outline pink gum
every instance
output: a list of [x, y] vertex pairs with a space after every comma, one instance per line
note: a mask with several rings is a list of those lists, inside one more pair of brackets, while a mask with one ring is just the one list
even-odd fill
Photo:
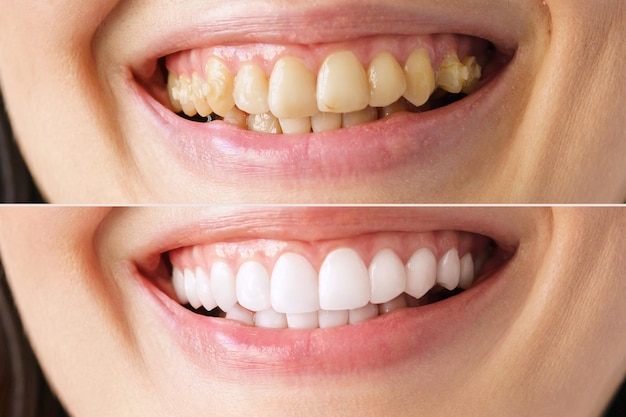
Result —
[[177, 75], [184, 74], [190, 75], [194, 73], [203, 74], [206, 62], [211, 57], [220, 58], [229, 68], [233, 74], [237, 74], [240, 64], [244, 62], [254, 62], [262, 68], [269, 77], [277, 59], [286, 56], [295, 56], [303, 59], [310, 70], [316, 73], [327, 56], [336, 51], [349, 50], [355, 53], [366, 69], [369, 64], [378, 53], [385, 51], [390, 52], [402, 66], [410, 54], [415, 49], [423, 48], [428, 51], [434, 68], [438, 67], [446, 52], [454, 49], [461, 60], [467, 56], [477, 55], [486, 49], [488, 45], [486, 41], [466, 36], [446, 34], [423, 36], [379, 36], [338, 43], [310, 45], [281, 45], [259, 44], [224, 46], [216, 46], [203, 49], [196, 49], [178, 52], [166, 57], [166, 66], [169, 71]]

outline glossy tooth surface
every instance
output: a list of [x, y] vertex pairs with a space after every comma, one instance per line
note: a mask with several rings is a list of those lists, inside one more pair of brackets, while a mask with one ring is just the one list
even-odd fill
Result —
[[401, 308], [407, 307], [407, 303], [404, 294], [402, 294], [390, 301], [385, 303], [379, 304], [378, 308], [379, 310], [379, 314], [385, 314]]
[[365, 109], [353, 112], [347, 113], [342, 114], [342, 127], [346, 128], [370, 122], [378, 119], [378, 113], [377, 109], [368, 106]]
[[191, 79], [186, 74], [182, 74], [179, 79], [179, 88], [178, 99], [180, 102], [183, 111], [187, 116], [191, 117], [197, 114], [197, 112], [192, 100], [193, 94], [192, 90]]
[[223, 121], [232, 125], [245, 129], [247, 129], [247, 119], [248, 115], [240, 110], [235, 106], [223, 117]]
[[311, 123], [313, 132], [320, 132], [333, 130], [342, 128], [342, 113], [335, 113], [321, 112], [311, 117]]
[[311, 118], [306, 116], [305, 118], [295, 119], [279, 119], [281, 129], [284, 134], [305, 134], [311, 132]]
[[184, 269], [184, 279], [185, 293], [190, 305], [194, 308], [199, 308], [202, 304], [198, 295], [197, 291], [196, 280], [195, 275], [193, 271], [189, 269]]
[[241, 65], [235, 79], [233, 92], [235, 103], [239, 109], [250, 114], [257, 114], [268, 113], [270, 110], [268, 103], [268, 80], [262, 68], [255, 64], [250, 62], [246, 62]]
[[228, 319], [237, 321], [247, 325], [253, 326], [254, 322], [254, 314], [244, 308], [238, 304], [234, 304], [226, 313], [225, 318]]
[[370, 98], [369, 105], [372, 107], [382, 107], [387, 106], [397, 101], [404, 93], [406, 89], [406, 81], [403, 70], [395, 58], [388, 52], [380, 52], [372, 61], [368, 69], [368, 76], [370, 88]]
[[318, 315], [318, 324], [320, 328], [326, 328], [342, 326], [348, 324], [349, 316], [349, 310], [335, 310], [331, 311], [327, 310], [319, 310]]
[[245, 308], [252, 311], [261, 311], [271, 308], [270, 295], [270, 278], [265, 268], [259, 262], [251, 261], [247, 261], [240, 266], [236, 278], [236, 287], [237, 299], [240, 305]]
[[173, 276], [172, 281], [175, 293], [178, 300], [181, 304], [187, 304], [188, 302], [185, 289], [184, 272], [174, 266], [172, 276]]
[[459, 285], [460, 271], [460, 261], [457, 249], [451, 249], [439, 260], [437, 268], [437, 274], [436, 283], [449, 290], [455, 289]]
[[314, 73], [312, 73], [301, 59], [294, 57], [283, 57], [276, 62], [269, 80], [269, 89], [268, 98], [270, 111], [277, 117], [281, 119], [298, 119], [307, 118], [317, 113], [316, 88], [316, 78]]
[[422, 248], [415, 252], [407, 263], [406, 268], [407, 279], [405, 292], [415, 298], [418, 299], [428, 292], [436, 283], [437, 265], [437, 261], [433, 253], [428, 248]]
[[360, 308], [349, 310], [349, 323], [354, 324], [368, 320], [378, 316], [378, 306], [370, 303]]
[[168, 75], [168, 79], [167, 86], [168, 94], [172, 108], [172, 110], [176, 113], [182, 112], [182, 107], [178, 98], [178, 93], [180, 88], [179, 84], [179, 77], [174, 74], [171, 71]]
[[361, 110], [368, 105], [370, 97], [366, 71], [352, 51], [340, 51], [329, 55], [323, 63], [318, 73], [316, 94], [318, 109], [323, 112], [346, 113]]
[[304, 313], [315, 312], [319, 310], [318, 285], [317, 273], [306, 258], [301, 255], [294, 253], [284, 253], [279, 257], [274, 266], [271, 278], [271, 301], [273, 309], [282, 313]]
[[459, 60], [456, 52], [450, 51], [445, 55], [437, 72], [436, 81], [437, 86], [445, 91], [452, 93], [460, 93], [468, 80], [469, 80], [469, 70]]
[[283, 328], [287, 328], [287, 319], [285, 315], [277, 312], [271, 309], [260, 311], [255, 313], [254, 318], [254, 322], [257, 327], [270, 328], [280, 329]]
[[405, 64], [404, 71], [406, 82], [406, 89], [404, 96], [409, 102], [418, 107], [426, 103], [432, 93], [435, 89], [435, 75], [431, 65], [430, 57], [427, 51], [423, 49], [419, 49], [412, 52]]
[[279, 120], [275, 116], [270, 113], [264, 113], [262, 114], [251, 114], [247, 116], [247, 128], [252, 131], [260, 132], [264, 133], [277, 134], [282, 133], [282, 131]]
[[381, 118], [387, 117], [393, 114], [405, 111], [405, 105], [400, 101], [396, 101], [396, 102], [388, 106], [383, 107], [378, 109], [378, 117]]
[[213, 264], [211, 270], [211, 287], [217, 303], [220, 308], [224, 311], [229, 311], [237, 302], [235, 276], [231, 268], [225, 262], [218, 261]]
[[400, 258], [391, 249], [384, 249], [377, 253], [370, 264], [369, 271], [371, 290], [371, 295], [370, 299], [371, 303], [378, 304], [385, 303], [397, 297], [405, 291], [406, 283], [406, 276], [405, 267]]
[[319, 297], [321, 309], [328, 310], [346, 310], [355, 309], [364, 306], [369, 302], [370, 294], [368, 270], [357, 252], [349, 248], [341, 248], [333, 251], [327, 255], [321, 266], [319, 274]]
[[471, 253], [467, 253], [461, 258], [460, 263], [460, 272], [459, 287], [463, 289], [468, 289], [472, 285], [474, 278], [474, 266], [473, 259]]
[[208, 92], [206, 98], [209, 105], [215, 113], [223, 118], [235, 105], [233, 94], [234, 86], [234, 77], [226, 65], [218, 58], [212, 57], [208, 59], [205, 69], [206, 80], [208, 87]]
[[296, 314], [286, 314], [287, 319], [288, 327], [292, 329], [313, 329], [318, 328], [318, 313], [316, 310], [315, 312]]
[[195, 273], [197, 292], [200, 300], [205, 309], [209, 311], [217, 307], [217, 303], [214, 296], [212, 291], [209, 277], [203, 269], [197, 266]]
[[192, 89], [193, 93], [192, 97], [192, 101], [196, 109], [198, 114], [205, 117], [211, 114], [212, 110], [208, 104], [206, 98], [207, 93], [208, 95], [209, 89], [208, 85], [195, 71], [192, 76]]

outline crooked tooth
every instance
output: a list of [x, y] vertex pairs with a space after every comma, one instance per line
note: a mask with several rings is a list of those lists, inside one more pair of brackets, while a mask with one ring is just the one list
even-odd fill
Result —
[[254, 322], [254, 314], [238, 304], [234, 304], [226, 313], [225, 318], [228, 319], [237, 321], [247, 325], [253, 326]]
[[454, 248], [449, 250], [449, 251], [438, 261], [436, 283], [449, 290], [455, 289], [459, 285], [460, 271], [460, 261], [457, 250]]
[[176, 296], [178, 300], [181, 304], [187, 304], [188, 300], [186, 295], [185, 288], [184, 274], [181, 270], [176, 267], [173, 267], [173, 274], [172, 272], [173, 280], [173, 285]]
[[198, 114], [205, 117], [211, 114], [212, 110], [208, 103], [207, 104], [206, 96], [209, 92], [209, 87], [207, 83], [195, 72], [194, 72], [192, 76], [192, 82], [191, 80], [192, 90], [192, 101], [196, 109]]
[[311, 132], [311, 118], [306, 116], [305, 118], [295, 119], [279, 119], [281, 129], [284, 134], [303, 134]]
[[435, 81], [435, 75], [431, 65], [430, 57], [428, 53], [425, 49], [419, 49], [412, 52], [405, 63], [404, 72], [406, 80], [406, 88], [404, 96], [409, 102], [418, 107], [426, 103], [436, 86]]
[[400, 65], [394, 57], [388, 52], [382, 52], [377, 54], [370, 64], [367, 72], [369, 81], [370, 91], [370, 98], [369, 105], [372, 107], [385, 107], [397, 101], [404, 93], [406, 89], [406, 79], [403, 71]]
[[354, 53], [350, 51], [339, 51], [328, 56], [323, 63], [318, 73], [316, 94], [318, 110], [322, 112], [345, 113], [361, 110], [368, 105], [370, 96], [368, 79], [365, 70]]
[[385, 303], [397, 297], [405, 291], [406, 283], [406, 274], [404, 265], [395, 252], [389, 249], [383, 249], [376, 254], [370, 264], [369, 271], [371, 290], [371, 295], [370, 299], [371, 303], [378, 304]]
[[320, 309], [318, 292], [319, 293], [317, 273], [308, 260], [301, 255], [294, 253], [284, 253], [279, 257], [274, 266], [271, 277], [271, 302], [273, 309], [278, 312], [291, 314], [316, 312]]
[[193, 271], [189, 269], [184, 269], [184, 281], [185, 293], [190, 305], [195, 309], [199, 308], [202, 304], [199, 298], [197, 291], [196, 280], [195, 275]]
[[368, 320], [378, 316], [378, 306], [373, 304], [369, 303], [362, 307], [355, 309], [349, 310], [349, 324], [354, 324]]
[[463, 61], [463, 64], [468, 71], [468, 79], [462, 89], [463, 93], [469, 94], [475, 90], [476, 86], [482, 75], [482, 69], [475, 56], [466, 57]]
[[235, 275], [230, 267], [225, 263], [221, 261], [217, 261], [212, 265], [210, 281], [212, 290], [218, 305], [223, 311], [229, 311], [237, 302]]
[[342, 114], [342, 127], [346, 128], [370, 122], [378, 119], [378, 113], [377, 109], [368, 106], [365, 109], [353, 112], [347, 113]]
[[474, 278], [474, 266], [473, 259], [471, 253], [467, 253], [461, 258], [460, 263], [460, 272], [459, 287], [463, 289], [468, 289], [472, 285]]
[[247, 121], [248, 115], [240, 110], [235, 106], [223, 117], [223, 121], [232, 125], [245, 129], [247, 129]]
[[286, 315], [288, 327], [294, 329], [313, 329], [318, 328], [318, 313], [316, 310], [315, 312], [296, 314], [288, 314]]
[[382, 304], [379, 304], [378, 309], [379, 307], [379, 315], [385, 314], [401, 308], [407, 307], [406, 299], [404, 294], [402, 294], [392, 300]]
[[268, 102], [268, 79], [263, 69], [259, 66], [251, 62], [245, 62], [240, 67], [235, 79], [233, 92], [235, 103], [239, 109], [250, 114], [257, 114], [268, 113], [270, 110]]
[[186, 74], [182, 74], [179, 78], [179, 88], [178, 99], [180, 102], [183, 111], [187, 116], [191, 117], [196, 115], [197, 113], [196, 109], [193, 103], [193, 93], [192, 89], [191, 80]]
[[321, 309], [328, 310], [346, 310], [355, 309], [364, 306], [369, 302], [370, 296], [370, 289], [368, 271], [366, 267], [358, 253], [352, 249], [348, 248], [341, 248], [333, 251], [326, 256], [321, 266], [319, 274], [319, 299]]
[[260, 114], [248, 114], [246, 123], [248, 129], [253, 131], [266, 133], [277, 134], [282, 133], [282, 131], [279, 120], [271, 113], [264, 113]]
[[423, 248], [416, 251], [407, 263], [406, 268], [407, 279], [405, 292], [414, 298], [419, 299], [429, 291], [436, 284], [437, 265], [437, 261], [433, 253], [428, 248]]
[[312, 127], [313, 132], [320, 132], [338, 129], [342, 127], [342, 113], [336, 113], [320, 112], [311, 117], [311, 121]]
[[452, 93], [460, 93], [469, 79], [469, 69], [461, 63], [455, 51], [450, 51], [445, 54], [437, 72], [436, 81], [437, 86], [445, 91]]
[[280, 329], [283, 328], [287, 328], [287, 319], [285, 315], [277, 312], [271, 309], [260, 311], [255, 313], [254, 318], [254, 322], [257, 327], [270, 328]]
[[264, 266], [255, 261], [247, 261], [240, 266], [236, 277], [236, 287], [237, 299], [240, 305], [245, 308], [252, 311], [259, 311], [266, 310], [272, 307], [270, 300], [270, 278]]
[[208, 87], [208, 94], [206, 94], [206, 98], [209, 105], [218, 116], [225, 117], [235, 105], [233, 93], [234, 87], [234, 77], [226, 65], [218, 58], [212, 57], [207, 60], [205, 67], [205, 74]]
[[172, 110], [176, 113], [182, 112], [182, 107], [180, 102], [178, 98], [180, 87], [179, 77], [173, 73], [171, 71], [168, 76], [167, 88], [171, 106], [172, 106]]
[[214, 296], [211, 286], [209, 277], [203, 269], [197, 266], [195, 273], [197, 293], [200, 300], [204, 308], [209, 311], [217, 307], [217, 303]]
[[277, 117], [281, 119], [298, 119], [307, 118], [317, 113], [316, 86], [316, 78], [313, 72], [310, 71], [304, 62], [300, 58], [292, 57], [283, 57], [276, 62], [269, 80], [269, 91], [268, 98], [270, 111]]
[[320, 328], [326, 328], [342, 326], [348, 324], [349, 316], [349, 310], [319, 310], [318, 317], [318, 324]]

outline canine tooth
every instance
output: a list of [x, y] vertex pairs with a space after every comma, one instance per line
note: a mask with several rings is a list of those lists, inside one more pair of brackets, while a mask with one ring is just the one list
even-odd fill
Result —
[[319, 274], [319, 297], [321, 309], [328, 310], [348, 310], [358, 308], [368, 304], [370, 297], [370, 289], [368, 271], [366, 267], [358, 253], [352, 249], [348, 248], [341, 248], [333, 251], [326, 256], [321, 266]]
[[407, 100], [417, 107], [421, 106], [427, 102], [430, 96], [435, 89], [435, 75], [433, 70], [428, 52], [424, 49], [417, 49], [411, 53], [405, 64], [404, 71], [407, 84], [404, 96]]
[[228, 319], [237, 321], [247, 325], [253, 326], [254, 322], [254, 314], [238, 304], [234, 304], [226, 313], [225, 318]]
[[406, 89], [406, 80], [403, 70], [395, 58], [388, 52], [381, 52], [375, 56], [368, 69], [368, 75], [370, 90], [370, 98], [369, 105], [372, 107], [382, 107], [387, 106], [397, 101], [404, 93]]
[[200, 300], [197, 292], [196, 281], [195, 275], [193, 271], [189, 269], [184, 269], [184, 279], [185, 293], [190, 305], [195, 309], [199, 308], [202, 304]]
[[199, 298], [204, 308], [209, 311], [217, 307], [217, 303], [213, 294], [209, 278], [205, 271], [201, 267], [197, 267], [195, 272], [196, 282], [196, 287]]
[[385, 314], [401, 308], [407, 307], [406, 299], [404, 294], [402, 294], [392, 300], [385, 303], [379, 304], [378, 308], [379, 310], [379, 315]]
[[355, 309], [351, 309], [349, 312], [349, 324], [354, 324], [368, 320], [378, 316], [378, 306], [370, 303], [362, 307]]
[[428, 248], [422, 248], [415, 252], [407, 263], [406, 268], [407, 279], [405, 292], [414, 298], [419, 299], [431, 289], [436, 284], [437, 265], [437, 261], [433, 253]]
[[247, 261], [240, 266], [236, 277], [236, 285], [237, 299], [240, 305], [245, 308], [252, 311], [261, 311], [271, 308], [270, 295], [270, 278], [264, 266], [257, 262], [253, 261]]
[[178, 93], [180, 88], [179, 77], [174, 74], [175, 73], [169, 72], [168, 77], [167, 88], [170, 101], [172, 108], [175, 113], [178, 113], [182, 111], [182, 107], [178, 98]]
[[468, 79], [462, 89], [463, 93], [469, 94], [474, 91], [476, 86], [482, 75], [482, 69], [475, 56], [471, 56], [466, 58], [462, 61], [464, 66], [468, 71]]
[[286, 315], [288, 326], [289, 328], [298, 329], [313, 329], [318, 328], [318, 312], [314, 311], [316, 312], [288, 314]]
[[369, 272], [371, 291], [370, 302], [376, 304], [385, 303], [393, 299], [401, 294], [405, 291], [406, 283], [406, 274], [404, 265], [395, 252], [389, 249], [383, 249], [375, 255], [369, 267]]
[[436, 81], [437, 86], [445, 91], [452, 93], [460, 93], [466, 83], [469, 79], [469, 70], [459, 60], [455, 51], [448, 51], [445, 55], [437, 72]]
[[342, 127], [347, 128], [353, 126], [362, 124], [370, 122], [378, 119], [378, 113], [377, 109], [368, 106], [365, 109], [353, 112], [347, 113], [342, 113]]
[[269, 80], [269, 92], [268, 96], [269, 108], [276, 117], [283, 119], [296, 119], [307, 118], [317, 113], [316, 88], [316, 78], [314, 73], [310, 71], [306, 65], [300, 58], [292, 57], [283, 57], [276, 62]]
[[405, 105], [400, 101], [396, 101], [396, 102], [391, 104], [391, 105], [380, 108], [379, 107], [378, 113], [378, 117], [381, 118], [387, 117], [393, 114], [405, 111]]
[[323, 112], [346, 113], [361, 110], [368, 105], [370, 97], [368, 80], [365, 70], [354, 53], [350, 51], [340, 51], [329, 55], [323, 63], [318, 73], [317, 80], [317, 89], [316, 93], [318, 109]]
[[223, 117], [223, 121], [232, 125], [245, 129], [247, 129], [247, 119], [248, 115], [239, 109], [235, 106]]
[[218, 305], [223, 311], [229, 311], [237, 302], [235, 276], [231, 268], [225, 263], [221, 261], [217, 261], [212, 265], [210, 281], [212, 290]]
[[320, 132], [337, 129], [341, 128], [342, 124], [342, 113], [335, 113], [321, 112], [311, 117], [311, 121], [312, 127], [313, 132]]
[[298, 119], [279, 119], [280, 126], [283, 133], [288, 134], [303, 134], [311, 132], [311, 117], [305, 117]]
[[180, 85], [178, 96], [182, 109], [185, 114], [190, 117], [195, 116], [197, 112], [192, 100], [193, 93], [190, 78], [186, 74], [182, 74], [179, 79], [179, 87]]
[[460, 263], [460, 272], [459, 287], [463, 289], [467, 289], [472, 285], [474, 277], [474, 266], [473, 259], [471, 253], [467, 253], [461, 258]]
[[460, 271], [460, 261], [457, 249], [451, 249], [439, 260], [437, 268], [437, 274], [436, 283], [449, 290], [455, 289], [459, 285]]
[[198, 114], [205, 117], [211, 114], [212, 110], [208, 104], [206, 100], [206, 94], [208, 94], [208, 84], [204, 81], [201, 78], [195, 71], [192, 76], [192, 82], [191, 80], [192, 90], [192, 101], [196, 109]]
[[319, 308], [319, 293], [317, 273], [306, 258], [301, 255], [294, 253], [284, 253], [279, 257], [274, 266], [271, 277], [271, 302], [273, 309], [278, 312], [291, 314], [296, 313], [303, 313], [316, 312]]
[[262, 114], [249, 114], [247, 118], [247, 126], [249, 130], [266, 133], [278, 134], [283, 132], [282, 131], [279, 121], [273, 114], [269, 113], [264, 113]]
[[268, 103], [268, 80], [265, 73], [261, 67], [251, 62], [246, 62], [241, 65], [235, 79], [233, 92], [235, 103], [241, 110], [251, 114], [256, 114], [267, 113], [270, 109]]
[[349, 316], [349, 310], [319, 310], [318, 315], [318, 326], [321, 328], [325, 328], [336, 327], [348, 324]]
[[274, 328], [278, 329], [283, 328], [287, 328], [287, 319], [285, 315], [277, 312], [271, 309], [260, 311], [255, 313], [254, 318], [254, 322], [257, 327], [270, 328]]
[[172, 277], [172, 281], [175, 293], [178, 300], [181, 304], [187, 304], [188, 302], [187, 295], [186, 297], [184, 278], [184, 274], [181, 270], [176, 267], [173, 267]]
[[206, 94], [206, 98], [209, 105], [217, 115], [224, 117], [235, 105], [233, 94], [234, 86], [234, 77], [226, 65], [218, 58], [212, 57], [207, 60], [205, 68], [205, 74], [208, 87], [208, 94]]

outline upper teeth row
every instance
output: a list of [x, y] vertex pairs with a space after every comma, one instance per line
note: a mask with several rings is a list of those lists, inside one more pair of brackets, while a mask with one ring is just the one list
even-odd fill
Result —
[[214, 260], [208, 273], [203, 267], [189, 268], [173, 267], [173, 286], [180, 302], [211, 310], [218, 306], [227, 313], [240, 314], [244, 308], [251, 312], [270, 312], [274, 315], [299, 315], [324, 311], [342, 311], [347, 313], [371, 305], [389, 303], [405, 292], [418, 300], [437, 284], [447, 289], [468, 288], [474, 280], [475, 265], [470, 252], [460, 258], [457, 249], [452, 248], [438, 260], [430, 249], [422, 248], [414, 252], [405, 265], [395, 252], [389, 249], [383, 249], [374, 256], [368, 268], [356, 251], [350, 248], [339, 248], [328, 254], [322, 263], [318, 273], [304, 256], [291, 252], [283, 253], [277, 260], [270, 275], [262, 263], [251, 260], [240, 265], [236, 273], [225, 260]]
[[389, 52], [382, 52], [376, 55], [366, 70], [353, 52], [347, 50], [334, 52], [325, 59], [316, 76], [299, 57], [285, 56], [277, 60], [269, 77], [260, 66], [250, 61], [241, 63], [236, 76], [232, 74], [227, 65], [217, 57], [209, 57], [204, 69], [204, 77], [196, 72], [191, 75], [169, 73], [168, 92], [173, 109], [177, 112], [182, 111], [189, 116], [199, 115], [206, 116], [214, 113], [236, 124], [242, 124], [242, 117], [263, 115], [282, 127], [283, 132], [300, 131], [318, 122], [319, 130], [328, 130], [341, 127], [341, 114], [348, 114], [375, 107], [382, 108], [392, 105], [403, 97], [417, 107], [424, 105], [437, 87], [452, 93], [469, 92], [481, 77], [481, 68], [474, 57], [467, 57], [462, 63], [453, 50], [446, 54], [437, 72], [433, 71], [428, 50], [416, 49], [410, 54], [403, 68]]

